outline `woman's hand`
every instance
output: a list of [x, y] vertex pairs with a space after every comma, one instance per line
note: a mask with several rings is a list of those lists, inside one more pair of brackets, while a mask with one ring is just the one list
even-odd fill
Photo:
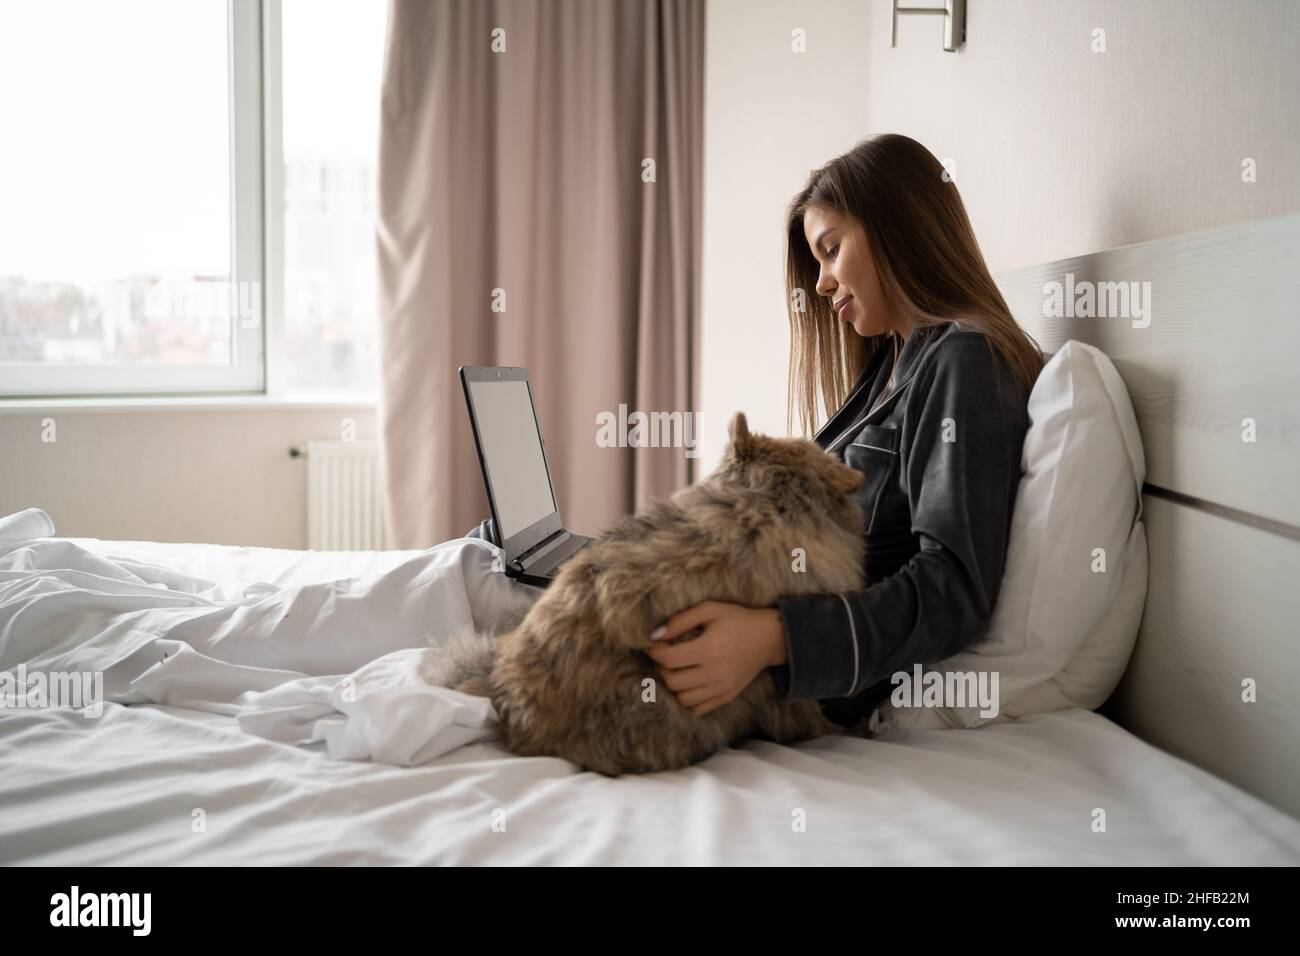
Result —
[[[667, 623], [650, 636], [658, 642], [647, 651], [658, 666], [662, 680], [682, 704], [701, 716], [735, 699], [765, 668], [782, 663], [786, 658], [784, 630], [777, 608], [753, 608], [717, 601], [705, 601], [671, 616]], [[704, 628], [698, 637], [667, 647], [668, 641], [686, 634], [698, 627]]]

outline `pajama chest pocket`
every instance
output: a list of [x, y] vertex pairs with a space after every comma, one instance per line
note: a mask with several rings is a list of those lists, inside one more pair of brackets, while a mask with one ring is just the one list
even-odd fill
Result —
[[852, 442], [845, 446], [844, 462], [865, 475], [863, 486], [854, 494], [862, 506], [866, 530], [870, 531], [874, 524], [880, 499], [885, 488], [896, 479], [898, 462], [898, 432], [896, 428], [876, 425], [867, 425], [862, 427]]

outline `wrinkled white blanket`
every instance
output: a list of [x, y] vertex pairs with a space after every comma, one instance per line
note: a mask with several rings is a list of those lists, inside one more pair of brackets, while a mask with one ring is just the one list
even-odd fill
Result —
[[[511, 756], [496, 740], [472, 744], [415, 766], [406, 766], [481, 729], [443, 690], [421, 687], [410, 664], [420, 644], [470, 620], [491, 631], [502, 608], [537, 595], [491, 571], [492, 547], [476, 540], [450, 542], [426, 552], [302, 552], [87, 539], [51, 542], [48, 517], [31, 512], [0, 522], [0, 659], [82, 667], [97, 660], [114, 665], [118, 698], [95, 720], [63, 708], [0, 712], [0, 864], [85, 865], [907, 865], [1294, 865], [1300, 861], [1300, 822], [1182, 760], [1159, 751], [1098, 714], [1077, 709], [976, 729], [894, 731], [872, 740], [834, 735], [791, 747], [753, 739], [674, 773], [608, 779], [556, 758]], [[1108, 831], [1093, 830], [1097, 807], [1107, 811]], [[371, 760], [331, 760], [329, 746], [340, 756], [370, 754]], [[164, 696], [187, 704], [146, 703]]]
[[324, 743], [332, 757], [412, 766], [496, 734], [496, 715], [488, 700], [425, 684], [417, 672], [422, 651], [466, 627], [492, 632], [508, 616], [522, 612], [542, 592], [493, 570], [497, 547], [480, 539], [454, 539], [424, 551], [391, 569], [365, 577], [287, 587], [264, 584], [220, 585], [154, 565], [97, 555], [67, 540], [54, 539], [54, 524], [44, 511], [32, 509], [0, 519], [0, 667], [15, 685], [17, 674], [102, 674], [103, 703], [157, 703], [234, 716], [247, 733], [290, 744]]

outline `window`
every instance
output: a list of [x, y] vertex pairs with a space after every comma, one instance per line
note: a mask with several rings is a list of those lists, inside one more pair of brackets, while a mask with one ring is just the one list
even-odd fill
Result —
[[375, 0], [46, 0], [0, 5], [0, 115], [9, 135], [0, 160], [0, 397], [281, 392], [294, 390], [371, 392], [375, 387], [375, 158], [386, 3]]

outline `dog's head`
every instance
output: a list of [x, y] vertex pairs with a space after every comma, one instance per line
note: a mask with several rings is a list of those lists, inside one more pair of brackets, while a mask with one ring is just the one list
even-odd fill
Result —
[[830, 508], [858, 490], [864, 481], [864, 475], [825, 451], [813, 441], [799, 437], [776, 437], [750, 432], [744, 412], [735, 412], [729, 427], [730, 440], [722, 461], [710, 479], [730, 482], [749, 488], [778, 494], [797, 490], [802, 499]]

